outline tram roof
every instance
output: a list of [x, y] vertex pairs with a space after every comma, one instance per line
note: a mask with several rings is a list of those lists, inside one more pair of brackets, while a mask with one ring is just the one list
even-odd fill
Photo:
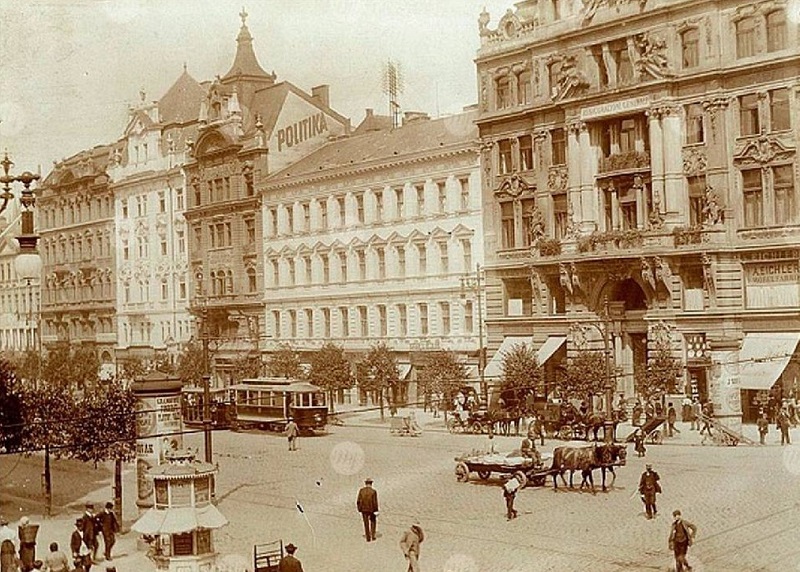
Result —
[[276, 391], [284, 391], [293, 393], [306, 392], [316, 392], [321, 391], [320, 387], [308, 382], [290, 379], [278, 378], [259, 378], [255, 379], [244, 379], [241, 383], [230, 386], [230, 389], [271, 390]]

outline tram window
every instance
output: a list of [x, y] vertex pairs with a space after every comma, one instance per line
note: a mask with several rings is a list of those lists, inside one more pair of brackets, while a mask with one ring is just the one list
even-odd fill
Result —
[[324, 400], [324, 394], [319, 393], [315, 393], [314, 395], [313, 393], [313, 405], [316, 406], [323, 406], [325, 405]]

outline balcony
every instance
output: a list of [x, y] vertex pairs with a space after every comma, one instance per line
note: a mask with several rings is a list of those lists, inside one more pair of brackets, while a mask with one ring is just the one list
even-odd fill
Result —
[[602, 155], [599, 159], [598, 170], [598, 174], [605, 174], [619, 172], [625, 172], [645, 170], [650, 170], [650, 155], [646, 152], [633, 151], [615, 154], [606, 157]]

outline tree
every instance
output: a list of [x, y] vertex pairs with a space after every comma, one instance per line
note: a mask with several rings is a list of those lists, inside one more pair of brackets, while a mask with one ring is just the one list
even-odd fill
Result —
[[117, 363], [118, 371], [117, 379], [132, 382], [143, 377], [150, 371], [148, 365], [144, 359], [140, 357], [128, 357], [130, 358], [118, 359]]
[[270, 376], [276, 377], [293, 378], [297, 379], [302, 377], [302, 371], [298, 354], [289, 343], [279, 344], [277, 351], [271, 355], [267, 364], [267, 369]]
[[181, 380], [184, 385], [199, 386], [202, 384], [202, 377], [206, 370], [205, 357], [201, 343], [195, 340], [191, 340], [186, 343], [178, 357], [176, 374]]
[[232, 373], [234, 381], [237, 383], [244, 379], [256, 378], [262, 375], [262, 365], [260, 357], [257, 352], [248, 352], [246, 353], [238, 353], [232, 361]]
[[310, 369], [307, 377], [308, 381], [326, 390], [329, 396], [330, 410], [334, 411], [334, 392], [353, 386], [349, 362], [345, 357], [343, 348], [329, 342], [310, 356]]
[[67, 344], [63, 343], [50, 348], [42, 365], [42, 378], [47, 384], [59, 387], [76, 389], [81, 391], [94, 388], [98, 385], [99, 379], [100, 360], [95, 349], [91, 346], [81, 346], [73, 348]]
[[40, 357], [40, 353], [35, 349], [29, 348], [23, 352], [15, 354], [11, 360], [9, 360], [11, 365], [16, 373], [17, 379], [25, 381], [38, 381], [41, 376], [42, 370], [42, 361]]
[[648, 343], [649, 347], [647, 367], [645, 371], [639, 373], [636, 377], [637, 392], [647, 400], [653, 398], [660, 399], [667, 393], [675, 392], [676, 379], [682, 375], [683, 370], [681, 361], [672, 354], [671, 347], [671, 337], [669, 331], [663, 326], [656, 325], [652, 329], [661, 328], [652, 334]]
[[111, 460], [115, 462], [114, 498], [117, 515], [121, 519], [122, 499], [122, 463], [135, 459], [136, 449], [136, 398], [131, 390], [123, 388], [121, 384], [112, 383], [95, 392], [87, 392], [77, 405], [81, 415], [73, 426], [73, 436], [69, 453], [71, 457], [86, 462], [92, 462], [96, 465], [100, 462]]
[[541, 369], [538, 363], [536, 352], [530, 344], [513, 344], [509, 351], [503, 354], [501, 363], [503, 372], [501, 388], [503, 392], [512, 390], [515, 399], [520, 400], [533, 391], [535, 387], [540, 386], [543, 380]]
[[606, 381], [606, 366], [604, 353], [600, 351], [581, 350], [568, 361], [559, 385], [561, 390], [568, 398], [573, 399], [587, 400], [591, 406], [592, 402], [591, 396], [604, 392]]
[[23, 427], [22, 398], [18, 381], [12, 365], [4, 359], [0, 358], [0, 453], [10, 453], [19, 451], [23, 443]]
[[389, 401], [392, 414], [395, 412], [398, 399], [398, 392], [400, 381], [396, 358], [385, 344], [381, 343], [372, 346], [364, 362], [364, 375], [359, 377], [360, 386], [364, 389], [370, 391], [376, 391], [380, 397], [379, 401], [380, 405], [381, 419], [384, 420], [384, 410], [383, 403], [385, 394]]
[[429, 396], [433, 394], [442, 395], [445, 403], [445, 415], [459, 388], [465, 384], [467, 376], [466, 368], [459, 360], [455, 352], [441, 350], [432, 353], [428, 356], [417, 378], [424, 395]]

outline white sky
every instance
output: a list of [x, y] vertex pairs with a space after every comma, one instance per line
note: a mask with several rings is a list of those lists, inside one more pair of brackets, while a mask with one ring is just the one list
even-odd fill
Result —
[[0, 0], [0, 151], [7, 149], [15, 165], [14, 174], [41, 166], [43, 176], [51, 170], [52, 163], [87, 148], [117, 140], [126, 124], [128, 104], [136, 101], [142, 87], [151, 101], [160, 98], [181, 73], [184, 61], [195, 80], [202, 81], [227, 72], [234, 57], [243, 1], [249, 16], [247, 22], [261, 66], [305, 90], [319, 84], [331, 85], [331, 106], [358, 125], [368, 107], [386, 115], [386, 99], [381, 90], [381, 68], [388, 58], [401, 62], [406, 86], [399, 100], [405, 110], [423, 110], [434, 116], [456, 112], [477, 101], [474, 59], [479, 43], [477, 19], [484, 5], [492, 16], [492, 28], [508, 8], [513, 8], [513, 0]]

